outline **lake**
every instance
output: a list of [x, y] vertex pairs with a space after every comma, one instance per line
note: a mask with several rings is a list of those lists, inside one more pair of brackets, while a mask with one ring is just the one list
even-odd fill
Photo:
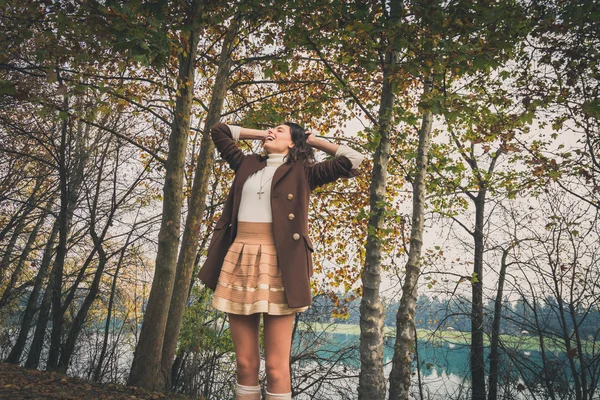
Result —
[[[316, 366], [326, 360], [331, 360], [330, 364], [336, 364], [338, 368], [331, 369], [330, 374], [340, 373], [335, 382], [347, 390], [337, 390], [338, 394], [332, 394], [332, 390], [322, 389], [322, 393], [313, 392], [304, 396], [298, 396], [298, 399], [349, 399], [356, 398], [360, 363], [359, 352], [359, 337], [356, 326], [350, 327], [339, 324], [330, 331], [297, 332], [294, 342], [293, 354], [307, 354], [306, 360], [300, 360], [297, 364], [297, 371], [318, 371], [312, 373], [314, 381], [318, 381], [320, 369]], [[469, 349], [464, 340], [456, 342], [441, 339], [433, 340], [421, 338], [418, 343], [418, 351], [421, 379], [424, 399], [457, 399], [470, 397]], [[499, 398], [510, 399], [546, 399], [538, 374], [542, 369], [542, 360], [540, 352], [533, 350], [525, 338], [525, 346], [507, 349], [501, 360], [501, 375], [508, 377], [499, 387]], [[552, 352], [546, 356], [551, 360], [553, 377], [570, 379], [570, 372], [565, 354], [561, 352]], [[394, 337], [388, 337], [384, 353], [384, 373], [387, 380], [391, 371]], [[419, 377], [416, 373], [412, 376], [415, 398], [419, 398], [417, 390]], [[485, 349], [486, 362], [489, 355], [489, 348]], [[533, 391], [526, 390], [525, 381]], [[416, 372], [417, 361], [413, 366]], [[340, 358], [340, 354], [344, 354], [344, 358]]]

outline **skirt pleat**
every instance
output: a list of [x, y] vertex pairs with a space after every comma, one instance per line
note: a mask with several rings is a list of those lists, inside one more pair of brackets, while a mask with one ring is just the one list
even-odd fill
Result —
[[230, 247], [225, 257], [218, 280], [212, 303], [213, 307], [224, 312], [235, 314], [246, 315], [257, 313], [265, 313], [273, 315], [281, 315], [304, 311], [309, 307], [290, 308], [287, 302], [282, 275], [277, 262], [277, 257], [273, 234], [272, 223], [248, 222], [238, 222], [236, 238]]

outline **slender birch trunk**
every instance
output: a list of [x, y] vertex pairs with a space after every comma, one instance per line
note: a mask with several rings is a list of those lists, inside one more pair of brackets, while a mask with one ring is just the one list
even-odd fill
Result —
[[[22, 222], [35, 207], [36, 198], [39, 194], [38, 191], [44, 180], [40, 179], [37, 183], [31, 194], [28, 198], [11, 217], [10, 219], [3, 227], [0, 231], [0, 243], [3, 242], [8, 233], [16, 226], [15, 230], [19, 230], [18, 226], [22, 224]], [[2, 277], [9, 264], [7, 260], [4, 260], [7, 254], [10, 255], [9, 251], [5, 250], [3, 259], [0, 263], [0, 277]]]
[[383, 75], [383, 84], [380, 104], [379, 117], [380, 124], [378, 131], [380, 138], [373, 160], [373, 169], [370, 190], [370, 216], [368, 226], [365, 263], [361, 276], [363, 289], [360, 307], [360, 352], [361, 368], [359, 377], [358, 400], [375, 399], [385, 399], [386, 383], [383, 368], [383, 359], [384, 343], [383, 332], [384, 322], [383, 308], [380, 298], [381, 268], [381, 243], [380, 232], [383, 227], [384, 219], [387, 179], [390, 145], [389, 139], [392, 128], [392, 118], [394, 98], [394, 85], [391, 79], [394, 61], [390, 51], [386, 57]]
[[[53, 279], [54, 281], [55, 274], [51, 271], [39, 309], [36, 326], [25, 364], [25, 367], [31, 369], [37, 369], [38, 367], [44, 345], [46, 334], [46, 329], [50, 318], [52, 295]], [[58, 225], [60, 225], [60, 223], [57, 219]]]
[[127, 385], [138, 386], [153, 390], [163, 390], [164, 380], [161, 369], [162, 350], [175, 277], [180, 230], [180, 217], [183, 200], [183, 182], [187, 142], [189, 135], [195, 73], [195, 63], [199, 33], [196, 20], [201, 7], [200, 0], [195, 0], [192, 5], [188, 24], [189, 30], [180, 32], [184, 51], [179, 54], [178, 94], [176, 101], [172, 130], [169, 140], [169, 152], [165, 167], [166, 172], [164, 188], [162, 217], [158, 240], [158, 249], [156, 258], [154, 275], [138, 343], [135, 352], [132, 366]]
[[[116, 186], [117, 176], [116, 168], [113, 173], [113, 188], [111, 204], [111, 208], [106, 218], [106, 222], [99, 235], [96, 231], [97, 226], [98, 203], [101, 192], [101, 185], [103, 176], [104, 166], [111, 148], [111, 138], [109, 138], [106, 144], [101, 158], [95, 186], [95, 193], [92, 203], [92, 207], [90, 211], [90, 234], [95, 247], [91, 254], [98, 253], [99, 259], [92, 283], [84, 300], [72, 323], [68, 333], [66, 341], [61, 352], [58, 368], [59, 372], [66, 373], [74, 350], [77, 339], [87, 317], [90, 308], [96, 298], [99, 291], [100, 282], [105, 268], [108, 261], [108, 257], [104, 249], [103, 243], [110, 226], [111, 226], [116, 212], [123, 199], [129, 195], [136, 185], [136, 183], [130, 186], [128, 190], [118, 202], [117, 198]], [[119, 150], [117, 147], [116, 163], [118, 166], [119, 160]]]
[[386, 394], [386, 380], [384, 374], [383, 358], [384, 344], [384, 321], [383, 308], [380, 298], [382, 243], [381, 232], [384, 222], [388, 168], [390, 153], [390, 135], [393, 128], [393, 111], [395, 92], [397, 86], [395, 73], [397, 69], [396, 64], [395, 39], [396, 31], [402, 4], [401, 0], [391, 0], [390, 5], [387, 30], [387, 49], [383, 66], [382, 88], [378, 118], [379, 122], [378, 129], [379, 141], [373, 159], [373, 168], [370, 189], [370, 213], [366, 246], [365, 264], [361, 274], [362, 286], [363, 290], [360, 307], [360, 352], [361, 368], [359, 378], [358, 396], [359, 400], [384, 399]]
[[[54, 220], [53, 227], [45, 247], [40, 267], [34, 282], [34, 285], [26, 306], [18, 337], [6, 361], [10, 363], [18, 364], [22, 356], [38, 305], [38, 300], [42, 286], [46, 278], [54, 253], [54, 248], [59, 229], [59, 225], [58, 220]], [[36, 341], [33, 339], [30, 352], [35, 351]], [[40, 313], [38, 318], [42, 317], [42, 309], [40, 306]], [[45, 331], [46, 325], [44, 324], [43, 330]], [[39, 353], [37, 357], [39, 360]]]
[[489, 387], [488, 394], [488, 400], [497, 400], [498, 396], [499, 368], [500, 355], [499, 351], [500, 339], [500, 326], [502, 318], [503, 292], [506, 275], [507, 265], [508, 267], [507, 259], [511, 246], [503, 250], [501, 261], [497, 290], [494, 307], [494, 314], [492, 326], [490, 345], [490, 354], [489, 358], [490, 362], [488, 383]]
[[136, 223], [135, 221], [129, 233], [122, 249], [121, 249], [119, 257], [112, 281], [111, 290], [107, 307], [107, 314], [104, 333], [103, 343], [96, 367], [93, 373], [93, 381], [98, 382], [102, 379], [102, 369], [108, 346], [108, 339], [110, 330], [110, 326], [112, 318], [112, 313], [118, 278], [121, 267], [122, 267], [124, 258], [133, 234], [136, 228]]
[[[390, 383], [389, 400], [408, 400], [410, 391], [412, 366], [412, 361], [415, 354], [416, 328], [415, 319], [417, 296], [417, 283], [421, 270], [420, 263], [423, 241], [424, 217], [427, 167], [428, 163], [428, 155], [431, 141], [433, 113], [429, 110], [424, 114], [419, 135], [418, 152], [416, 162], [416, 169], [412, 184], [413, 188], [413, 203], [410, 245], [400, 303], [396, 318], [396, 338], [390, 376]], [[424, 86], [423, 97], [426, 97], [431, 90], [432, 82], [427, 80]]]
[[[15, 228], [8, 243], [4, 249], [4, 253], [0, 262], [0, 283], [4, 278], [5, 272], [7, 271], [14, 257], [13, 251], [17, 242], [23, 231], [27, 225], [29, 215], [35, 208], [36, 204], [39, 200], [39, 191], [44, 181], [44, 177], [41, 176], [37, 178], [36, 184], [27, 200], [25, 201], [18, 214], [15, 214], [14, 218], [11, 222], [15, 223]], [[7, 229], [5, 233], [9, 233]], [[9, 285], [6, 289], [10, 289]]]
[[[68, 117], [65, 117], [61, 127], [61, 138], [59, 162], [60, 201], [59, 224], [59, 238], [57, 252], [52, 271], [53, 276], [51, 280], [52, 284], [51, 308], [52, 312], [51, 316], [52, 320], [51, 340], [49, 353], [46, 370], [54, 370], [57, 366], [60, 347], [63, 317], [61, 297], [62, 293], [62, 282], [64, 262], [66, 257], [67, 247], [67, 240], [70, 224], [69, 207], [68, 209], [69, 199], [67, 152], [68, 133], [69, 129], [68, 122]], [[69, 101], [67, 96], [64, 96], [63, 107], [65, 111], [69, 109]]]
[[[556, 300], [558, 307], [558, 315], [560, 319], [560, 325], [562, 337], [562, 340], [566, 349], [572, 349], [572, 334], [569, 330], [565, 307], [569, 307], [565, 303], [562, 294], [562, 287], [563, 283], [560, 274], [556, 260], [549, 259], [549, 265], [551, 265], [552, 271], [552, 276]], [[568, 363], [571, 371], [575, 392], [575, 400], [584, 400], [582, 386], [578, 368], [575, 357], [568, 357]]]
[[162, 351], [162, 371], [165, 383], [165, 391], [171, 390], [172, 367], [176, 350], [178, 338], [188, 298], [192, 275], [197, 254], [200, 230], [206, 205], [206, 197], [208, 190], [208, 181], [211, 173], [214, 160], [214, 147], [210, 133], [211, 128], [215, 123], [219, 122], [227, 90], [232, 63], [231, 54], [237, 31], [238, 24], [235, 19], [230, 26], [223, 43], [219, 64], [207, 117], [205, 123], [200, 151], [198, 158], [187, 217], [177, 264], [173, 290]]
[[25, 264], [29, 258], [35, 241], [38, 237], [39, 231], [43, 225], [49, 213], [50, 208], [54, 201], [53, 196], [46, 204], [45, 210], [40, 216], [36, 224], [30, 233], [26, 244], [20, 255], [14, 270], [11, 275], [10, 279], [0, 300], [0, 309], [9, 303], [12, 292], [20, 276]]
[[[539, 342], [540, 353], [542, 364], [543, 377], [548, 393], [549, 400], [555, 400], [557, 399], [554, 387], [554, 378], [551, 372], [547, 352], [543, 328], [540, 328], [544, 325], [540, 320], [538, 312], [538, 304], [535, 296], [532, 296], [532, 304], [531, 308], [534, 317], [534, 321]], [[528, 279], [527, 282], [532, 293], [535, 292], [532, 284]]]
[[[85, 150], [84, 144], [88, 142], [89, 126], [82, 130], [83, 122], [78, 125], [79, 134], [77, 136], [74, 168], [69, 168], [71, 180], [67, 185], [66, 176], [61, 172], [63, 167], [59, 167], [60, 187], [60, 201], [61, 211], [53, 229], [53, 235], [55, 236], [54, 228], [58, 231], [59, 240], [54, 261], [46, 289], [40, 307], [35, 332], [25, 365], [28, 368], [37, 368], [45, 339], [45, 333], [49, 319], [52, 318], [53, 322], [51, 337], [50, 352], [46, 369], [53, 369], [57, 367], [60, 350], [62, 331], [62, 324], [64, 312], [68, 303], [68, 298], [61, 305], [62, 287], [62, 270], [66, 256], [66, 236], [70, 228], [74, 211], [79, 200], [81, 186], [83, 181], [85, 168], [89, 157], [89, 152]], [[61, 232], [65, 233], [65, 243], [61, 244], [60, 238]], [[49, 257], [47, 262], [49, 263], [53, 254], [47, 253]], [[47, 268], [43, 260], [41, 268]], [[60, 283], [55, 283], [56, 279], [60, 279]], [[54, 321], [58, 321], [55, 328]], [[51, 238], [51, 244], [55, 240]], [[68, 150], [63, 146], [64, 151]]]
[[483, 292], [483, 270], [484, 240], [485, 208], [487, 189], [486, 191], [485, 182], [481, 182], [481, 187], [474, 201], [475, 209], [475, 228], [473, 233], [474, 241], [474, 258], [472, 292], [471, 329], [471, 339], [470, 362], [472, 385], [472, 400], [485, 400], [486, 394], [485, 371], [484, 344]]

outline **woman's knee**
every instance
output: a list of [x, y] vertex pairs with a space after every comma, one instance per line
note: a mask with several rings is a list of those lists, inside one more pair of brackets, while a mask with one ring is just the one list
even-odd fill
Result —
[[271, 381], [275, 380], [284, 379], [289, 379], [290, 374], [289, 367], [289, 359], [285, 358], [265, 359], [265, 371], [267, 375], [267, 379]]
[[249, 374], [255, 375], [254, 374], [258, 375], [260, 367], [260, 359], [256, 357], [248, 355], [241, 355], [236, 358], [236, 362], [238, 373], [251, 375]]

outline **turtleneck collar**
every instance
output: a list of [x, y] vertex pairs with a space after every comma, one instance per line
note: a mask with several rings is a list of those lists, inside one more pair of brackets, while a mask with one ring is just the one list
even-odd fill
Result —
[[267, 162], [267, 166], [279, 166], [283, 164], [285, 160], [284, 159], [287, 154], [271, 153], [269, 154], [268, 155]]

